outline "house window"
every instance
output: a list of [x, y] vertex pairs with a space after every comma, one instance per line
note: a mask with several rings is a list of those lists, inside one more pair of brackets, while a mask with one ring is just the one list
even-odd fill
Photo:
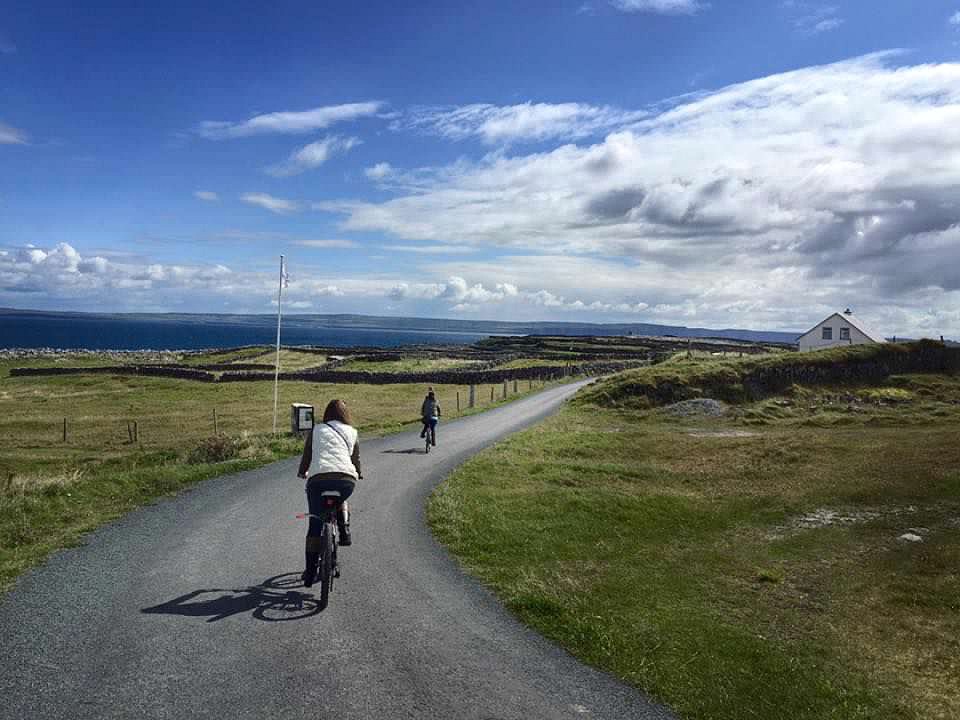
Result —
[[822, 330], [822, 340], [832, 340], [833, 338], [832, 327], [824, 327]]
[[845, 327], [840, 329], [840, 340], [844, 340], [849, 341], [850, 339], [850, 329]]

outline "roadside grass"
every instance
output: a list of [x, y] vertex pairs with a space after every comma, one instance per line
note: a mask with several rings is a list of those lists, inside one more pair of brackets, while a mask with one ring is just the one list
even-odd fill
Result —
[[[874, 388], [802, 388], [777, 398], [732, 407], [728, 416], [678, 418], [660, 409], [600, 407], [580, 399], [543, 424], [499, 444], [468, 462], [433, 494], [427, 513], [433, 530], [471, 572], [488, 584], [517, 616], [586, 661], [623, 678], [673, 707], [681, 717], [711, 719], [928, 718], [946, 720], [960, 714], [960, 377], [905, 374]], [[583, 396], [602, 397], [602, 387], [593, 386]], [[918, 543], [899, 538], [907, 532], [922, 538]]]
[[[93, 375], [9, 377], [9, 367], [23, 365], [19, 360], [0, 364], [0, 592], [8, 588], [18, 573], [42, 560], [50, 551], [79, 542], [85, 532], [155, 498], [174, 493], [200, 480], [257, 466], [301, 452], [302, 443], [288, 436], [290, 403], [311, 402], [319, 415], [329, 400], [342, 397], [354, 413], [362, 437], [378, 436], [416, 426], [426, 386], [419, 384], [372, 385], [311, 383], [296, 381], [280, 382], [278, 425], [281, 436], [273, 437], [273, 382], [265, 381], [214, 384], [169, 378]], [[504, 399], [502, 384], [477, 386], [476, 407], [467, 409], [469, 386], [434, 385], [446, 419], [476, 413], [516, 399], [537, 388], [522, 382], [516, 394], [511, 383]], [[137, 421], [138, 440], [131, 442], [131, 422]], [[67, 418], [67, 442], [63, 441], [63, 418]], [[456, 410], [459, 391], [461, 411]], [[215, 435], [213, 411], [217, 411]]]

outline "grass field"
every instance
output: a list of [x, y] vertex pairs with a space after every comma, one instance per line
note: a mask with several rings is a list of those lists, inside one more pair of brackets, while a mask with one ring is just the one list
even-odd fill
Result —
[[[723, 417], [679, 417], [664, 409], [623, 402], [618, 408], [580, 400], [542, 425], [506, 441], [469, 462], [433, 495], [428, 518], [439, 538], [523, 620], [588, 662], [614, 673], [667, 703], [686, 719], [960, 718], [960, 377], [907, 374], [872, 387], [805, 387], [755, 403], [735, 404]], [[686, 369], [659, 367], [633, 373], [635, 383], [648, 371], [685, 381], [699, 372], [694, 359]], [[597, 400], [611, 397], [611, 388], [596, 387], [582, 395]]]
[[[272, 437], [273, 383], [269, 381], [215, 384], [165, 378], [95, 375], [9, 377], [9, 367], [32, 364], [21, 360], [0, 363], [0, 591], [21, 571], [44, 558], [51, 550], [77, 542], [84, 532], [158, 496], [174, 492], [200, 479], [255, 466], [299, 452], [302, 445], [289, 437]], [[343, 398], [353, 411], [363, 437], [398, 431], [417, 421], [425, 385], [318, 384], [299, 382], [280, 382], [278, 430], [287, 432], [291, 402], [312, 402], [320, 413], [330, 398]], [[435, 385], [446, 418], [456, 417], [458, 391], [463, 415], [505, 402], [501, 384], [478, 386], [476, 408], [467, 410], [468, 386]], [[236, 354], [217, 353], [205, 362], [254, 361], [258, 356], [243, 352]], [[137, 421], [138, 440], [132, 443], [130, 423]], [[86, 365], [115, 363], [89, 356]], [[63, 440], [63, 420], [67, 422], [67, 441]], [[214, 438], [214, 409], [219, 435]], [[515, 399], [511, 384], [507, 401]], [[80, 364], [76, 358], [68, 358], [69, 365]]]
[[337, 368], [348, 371], [359, 371], [388, 373], [411, 372], [426, 372], [470, 367], [477, 364], [478, 361], [449, 358], [406, 358], [398, 360], [388, 360], [380, 361], [360, 359], [348, 360]]

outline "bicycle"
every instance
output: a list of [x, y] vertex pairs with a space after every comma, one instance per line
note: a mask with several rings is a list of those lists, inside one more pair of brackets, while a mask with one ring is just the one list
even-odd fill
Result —
[[323, 521], [320, 539], [321, 550], [319, 554], [316, 577], [320, 585], [320, 593], [319, 610], [327, 608], [329, 596], [333, 589], [335, 579], [340, 577], [340, 569], [337, 557], [337, 552], [339, 545], [339, 534], [337, 518], [341, 495], [338, 491], [328, 490], [321, 493], [322, 510], [320, 515], [304, 513], [297, 516], [303, 518], [315, 518]]
[[437, 422], [435, 419], [432, 421], [425, 421], [425, 453], [429, 454], [431, 446], [436, 446], [436, 426]]

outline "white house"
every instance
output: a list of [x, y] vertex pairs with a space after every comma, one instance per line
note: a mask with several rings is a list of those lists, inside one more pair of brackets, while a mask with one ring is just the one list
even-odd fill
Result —
[[886, 342], [883, 336], [870, 330], [857, 318], [853, 314], [848, 308], [844, 313], [835, 313], [826, 318], [800, 337], [798, 340], [800, 352], [840, 346]]

